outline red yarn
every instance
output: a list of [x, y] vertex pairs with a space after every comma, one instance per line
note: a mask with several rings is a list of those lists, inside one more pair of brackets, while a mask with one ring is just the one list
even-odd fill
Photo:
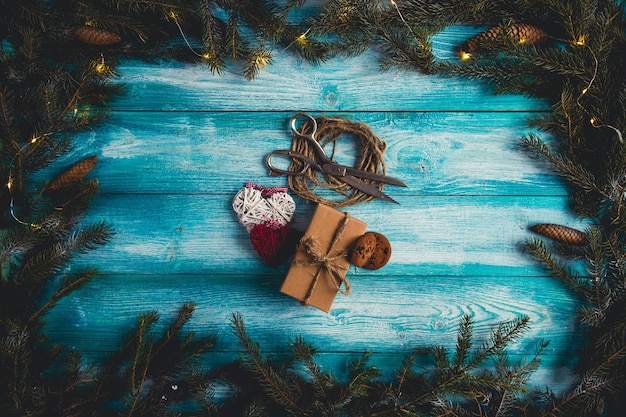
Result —
[[250, 237], [253, 248], [257, 251], [264, 263], [272, 267], [278, 266], [281, 263], [294, 252], [297, 239], [297, 234], [292, 227], [287, 225], [275, 228], [267, 224], [262, 223], [254, 226], [250, 232]]

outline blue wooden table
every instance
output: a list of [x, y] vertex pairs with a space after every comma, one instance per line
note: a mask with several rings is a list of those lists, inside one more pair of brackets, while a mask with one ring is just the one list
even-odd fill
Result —
[[[567, 210], [567, 189], [548, 169], [516, 147], [529, 129], [527, 119], [549, 111], [547, 103], [519, 96], [493, 96], [489, 88], [480, 82], [394, 71], [380, 72], [375, 51], [314, 66], [283, 50], [255, 81], [245, 81], [236, 67], [221, 75], [214, 75], [202, 64], [124, 62], [119, 69], [125, 93], [111, 105], [112, 116], [105, 124], [76, 138], [74, 151], [58, 162], [58, 168], [86, 156], [97, 154], [100, 162], [91, 175], [98, 178], [103, 191], [91, 209], [88, 220], [108, 220], [117, 232], [110, 245], [75, 260], [72, 267], [92, 265], [102, 273], [86, 287], [67, 297], [48, 315], [46, 331], [52, 341], [63, 343], [95, 360], [113, 349], [139, 313], [154, 309], [167, 319], [185, 302], [194, 301], [198, 309], [189, 326], [200, 333], [218, 335], [217, 350], [207, 358], [207, 367], [233, 360], [240, 348], [229, 326], [232, 313], [241, 313], [251, 336], [258, 341], [264, 353], [280, 354], [298, 334], [321, 349], [320, 362], [340, 376], [352, 357], [371, 350], [372, 360], [388, 378], [412, 348], [437, 344], [453, 347], [460, 318], [466, 313], [473, 317], [477, 341], [487, 339], [491, 327], [521, 315], [530, 316], [531, 330], [509, 349], [514, 359], [532, 355], [540, 338], [552, 341], [533, 383], [562, 391], [573, 381], [571, 373], [577, 343], [576, 300], [563, 284], [546, 275], [520, 248], [532, 235], [527, 226], [547, 222], [581, 227]], [[329, 315], [278, 292], [288, 266], [271, 269], [261, 262], [231, 206], [234, 195], [248, 180], [267, 186], [287, 185], [284, 177], [269, 177], [263, 159], [269, 151], [290, 147], [289, 119], [296, 111], [355, 118], [367, 123], [388, 146], [385, 156], [388, 173], [405, 181], [409, 188], [390, 187], [386, 189], [401, 205], [375, 201], [351, 207], [347, 211], [390, 239], [394, 252], [388, 265], [378, 271], [350, 270], [353, 294], [337, 298]], [[480, 30], [459, 26], [445, 31], [434, 40], [435, 52], [442, 59], [455, 59], [452, 47]], [[296, 197], [295, 225], [303, 229], [308, 224], [314, 205]], [[337, 159], [349, 160], [349, 155], [338, 148]]]

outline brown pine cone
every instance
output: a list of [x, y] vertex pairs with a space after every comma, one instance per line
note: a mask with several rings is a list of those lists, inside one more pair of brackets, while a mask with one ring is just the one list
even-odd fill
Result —
[[461, 50], [466, 53], [473, 53], [485, 46], [494, 44], [505, 40], [504, 35], [513, 42], [531, 45], [535, 45], [541, 43], [547, 38], [547, 34], [541, 29], [533, 25], [520, 23], [514, 24], [509, 27], [493, 27], [474, 36], [468, 40], [461, 46]]
[[92, 156], [78, 162], [59, 175], [47, 185], [47, 189], [50, 191], [55, 191], [59, 189], [67, 187], [77, 182], [86, 176], [96, 165], [98, 160], [98, 156]]
[[538, 224], [530, 227], [530, 230], [536, 233], [560, 242], [581, 246], [587, 244], [588, 240], [587, 235], [583, 232], [566, 226], [555, 224], [546, 223], [544, 224]]
[[121, 37], [117, 33], [104, 29], [98, 28], [91, 26], [82, 26], [75, 29], [73, 33], [74, 38], [84, 43], [92, 45], [112, 45], [121, 41]]

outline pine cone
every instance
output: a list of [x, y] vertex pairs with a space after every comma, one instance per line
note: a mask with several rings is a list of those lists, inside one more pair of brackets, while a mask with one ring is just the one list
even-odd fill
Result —
[[541, 43], [547, 38], [547, 34], [541, 29], [533, 25], [519, 23], [521, 24], [514, 24], [509, 27], [503, 27], [497, 26], [480, 33], [471, 38], [462, 45], [461, 50], [467, 53], [472, 53], [478, 50], [483, 46], [490, 45], [504, 41], [505, 37], [514, 42], [530, 45], [535, 45]]
[[73, 33], [74, 38], [84, 43], [92, 45], [112, 45], [120, 42], [121, 38], [119, 35], [111, 31], [91, 26], [82, 26], [75, 29]]
[[545, 223], [547, 224], [538, 224], [530, 227], [530, 230], [536, 233], [560, 242], [581, 246], [587, 244], [588, 239], [585, 233], [575, 229], [562, 225]]
[[85, 177], [95, 166], [98, 160], [98, 156], [92, 156], [78, 162], [62, 173], [49, 183], [47, 187], [48, 191], [53, 191], [70, 186]]

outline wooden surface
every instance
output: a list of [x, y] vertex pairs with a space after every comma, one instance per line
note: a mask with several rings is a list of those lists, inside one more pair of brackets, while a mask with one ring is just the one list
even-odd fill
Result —
[[[495, 96], [480, 82], [393, 71], [380, 72], [375, 52], [314, 66], [281, 51], [255, 81], [246, 82], [235, 67], [218, 77], [199, 64], [125, 62], [120, 68], [120, 81], [126, 84], [125, 95], [112, 104], [112, 117], [103, 126], [77, 137], [75, 149], [48, 172], [57, 172], [75, 160], [95, 154], [100, 161], [93, 173], [103, 188], [87, 219], [112, 222], [117, 234], [108, 246], [76, 259], [72, 267], [90, 265], [102, 272], [85, 288], [65, 298], [49, 315], [46, 330], [51, 340], [82, 351], [89, 358], [100, 358], [117, 345], [120, 336], [131, 326], [137, 313], [155, 309], [166, 319], [184, 302], [197, 302], [197, 313], [189, 327], [220, 336], [216, 352], [207, 358], [207, 367], [234, 359], [239, 348], [228, 324], [232, 312], [241, 313], [250, 333], [267, 353], [280, 353], [299, 334], [322, 350], [320, 362], [340, 375], [351, 358], [366, 350], [374, 352], [373, 361], [388, 378], [411, 348], [436, 344], [454, 347], [459, 319], [467, 312], [475, 319], [477, 344], [488, 337], [490, 327], [523, 314], [531, 317], [531, 330], [509, 350], [516, 359], [532, 355], [541, 337], [552, 341], [533, 383], [562, 390], [572, 381], [571, 370], [578, 338], [575, 315], [577, 302], [564, 285], [551, 278], [520, 250], [524, 241], [532, 236], [527, 226], [547, 221], [582, 227], [567, 211], [567, 189], [548, 169], [517, 148], [521, 136], [529, 131], [527, 120], [548, 110], [547, 103], [519, 96]], [[349, 297], [338, 296], [329, 314], [307, 307], [278, 292], [288, 265], [273, 269], [262, 264], [231, 207], [234, 195], [248, 180], [267, 186], [286, 185], [285, 178], [268, 176], [263, 157], [272, 150], [290, 147], [288, 120], [295, 111], [355, 118], [366, 123], [389, 145], [385, 157], [389, 174], [404, 180], [409, 188], [385, 188], [401, 205], [377, 201], [348, 208], [351, 214], [388, 237], [394, 249], [390, 264], [378, 271], [350, 270], [353, 292]], [[434, 45], [439, 58], [453, 59], [452, 46], [477, 32], [477, 28], [453, 28], [438, 36]], [[296, 197], [295, 226], [305, 229], [314, 206]], [[350, 163], [350, 148], [338, 148], [338, 159]]]

